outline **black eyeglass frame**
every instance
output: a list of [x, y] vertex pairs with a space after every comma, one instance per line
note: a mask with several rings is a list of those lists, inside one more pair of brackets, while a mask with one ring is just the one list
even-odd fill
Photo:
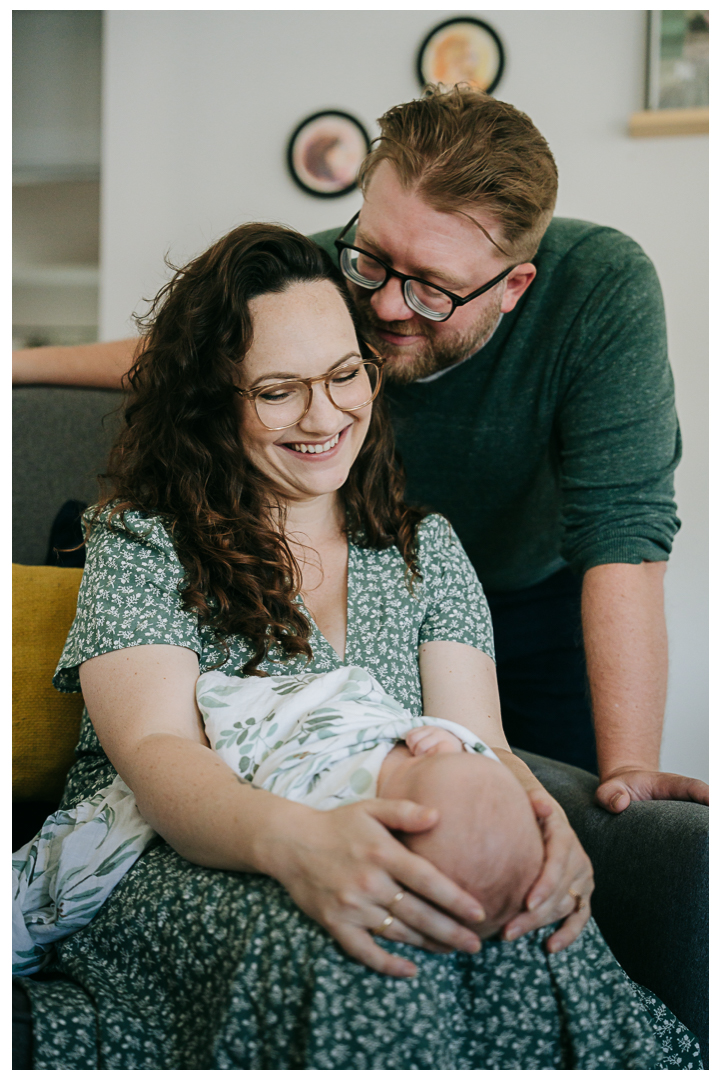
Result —
[[[380, 356], [373, 355], [370, 357], [360, 358], [360, 364], [371, 364], [377, 368], [378, 372], [377, 382], [369, 399], [363, 403], [351, 408], [343, 408], [337, 405], [332, 396], [329, 385], [334, 375], [343, 370], [341, 366], [320, 376], [308, 378], [281, 379], [246, 390], [236, 386], [232, 388], [242, 399], [252, 400], [258, 420], [269, 431], [281, 431], [294, 426], [306, 416], [312, 407], [313, 393], [313, 385], [317, 383], [323, 383], [328, 398], [335, 408], [342, 412], [353, 412], [366, 407], [376, 399], [381, 388], [383, 377], [383, 369], [387, 359]], [[301, 416], [289, 424], [278, 427], [269, 427], [260, 416], [257, 405], [257, 398], [262, 393], [280, 386], [284, 386], [299, 383], [305, 386], [308, 392], [307, 406]]]
[[[365, 288], [372, 291], [382, 288], [387, 282], [389, 277], [396, 277], [401, 281], [406, 302], [417, 314], [436, 322], [448, 321], [456, 309], [475, 299], [495, 286], [508, 276], [519, 264], [513, 264], [482, 286], [465, 297], [461, 297], [436, 284], [415, 276], [402, 274], [377, 256], [355, 245], [346, 243], [343, 238], [359, 217], [359, 210], [334, 241], [340, 260], [343, 250], [357, 251], [378, 263], [386, 272], [385, 280], [373, 286], [362, 285], [343, 271], [345, 277], [360, 288]], [[406, 282], [417, 282], [442, 293], [448, 297], [453, 305], [447, 314], [435, 313], [435, 318], [417, 311], [409, 302], [406, 290]]]

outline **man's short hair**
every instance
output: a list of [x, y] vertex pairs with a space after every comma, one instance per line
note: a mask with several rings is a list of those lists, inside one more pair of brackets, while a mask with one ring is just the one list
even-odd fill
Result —
[[392, 162], [404, 187], [413, 188], [434, 210], [468, 215], [480, 208], [495, 216], [501, 227], [501, 237], [490, 238], [500, 250], [518, 263], [532, 258], [551, 219], [557, 195], [557, 168], [548, 144], [527, 115], [510, 105], [463, 84], [452, 88], [428, 87], [421, 98], [393, 107], [379, 119], [381, 134], [362, 164], [358, 179], [363, 192], [380, 161]]

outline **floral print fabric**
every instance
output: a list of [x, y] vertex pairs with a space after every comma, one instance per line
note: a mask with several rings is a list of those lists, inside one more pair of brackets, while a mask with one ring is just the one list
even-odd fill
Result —
[[435, 955], [392, 942], [385, 947], [415, 960], [420, 970], [414, 979], [390, 979], [349, 959], [323, 929], [300, 911], [277, 881], [256, 875], [234, 874], [192, 866], [164, 843], [147, 853], [125, 877], [94, 921], [60, 945], [58, 972], [69, 982], [23, 983], [33, 999], [35, 1068], [172, 1069], [700, 1069], [697, 1043], [652, 994], [634, 986], [617, 965], [592, 920], [568, 951], [550, 956], [542, 948], [550, 927], [512, 943], [486, 941], [480, 954]]
[[[419, 560], [424, 579], [408, 589], [404, 559], [394, 547], [379, 552], [349, 544], [347, 643], [342, 662], [314, 625], [311, 640], [313, 659], [307, 667], [304, 656], [288, 658], [275, 648], [262, 669], [273, 675], [331, 671], [342, 663], [368, 669], [388, 693], [417, 716], [423, 711], [416, 649], [422, 643], [435, 640], [454, 640], [479, 648], [494, 658], [491, 617], [480, 583], [458, 539], [446, 519], [432, 514], [419, 527]], [[201, 673], [221, 663], [220, 671], [234, 676], [255, 651], [239, 636], [228, 639], [229, 659], [208, 629], [198, 627], [196, 616], [181, 610], [178, 591], [184, 572], [168, 533], [159, 520], [131, 512], [125, 515], [126, 532], [99, 525], [90, 538], [76, 616], [53, 682], [59, 690], [79, 691], [78, 665], [93, 656], [139, 644], [166, 644], [182, 646], [198, 653]]]
[[[350, 959], [320, 926], [300, 911], [278, 881], [263, 876], [208, 869], [191, 864], [161, 840], [136, 861], [92, 922], [59, 944], [57, 963], [39, 981], [21, 980], [33, 1003], [34, 1069], [701, 1069], [697, 1042], [653, 995], [632, 983], [618, 966], [592, 920], [569, 950], [550, 956], [543, 948], [550, 926], [512, 943], [487, 941], [478, 955], [437, 955], [396, 943], [385, 943], [388, 950], [413, 958], [420, 970], [413, 980], [381, 976]], [[394, 549], [378, 552], [350, 546], [347, 652], [342, 662], [315, 628], [312, 639], [313, 660], [270, 658], [269, 674], [331, 671], [343, 662], [369, 670], [387, 692], [417, 716], [422, 710], [416, 649], [425, 640], [457, 640], [493, 653], [490, 620], [480, 585], [447, 521], [431, 516], [420, 528], [420, 564], [425, 580], [408, 593], [402, 559]], [[161, 642], [195, 650], [203, 672], [222, 659], [222, 652], [181, 608], [176, 588], [183, 575], [169, 537], [159, 522], [127, 514], [129, 533], [94, 530], [76, 617], [56, 677], [56, 686], [78, 689], [77, 667], [84, 659], [130, 645]], [[62, 805], [70, 807], [112, 781], [115, 776], [86, 715]], [[247, 644], [235, 639], [224, 672], [233, 676], [250, 653]]]

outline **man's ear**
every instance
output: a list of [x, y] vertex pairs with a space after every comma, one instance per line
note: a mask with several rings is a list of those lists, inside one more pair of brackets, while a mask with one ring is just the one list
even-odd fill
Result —
[[506, 287], [500, 310], [504, 313], [512, 311], [521, 297], [533, 281], [537, 272], [535, 266], [530, 263], [521, 263], [507, 276]]

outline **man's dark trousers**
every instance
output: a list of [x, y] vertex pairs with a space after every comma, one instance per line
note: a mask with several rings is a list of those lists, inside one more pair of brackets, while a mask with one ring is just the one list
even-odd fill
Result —
[[580, 601], [582, 578], [565, 567], [537, 585], [509, 592], [486, 593], [494, 626], [498, 678], [504, 730], [511, 746], [571, 764], [597, 774], [597, 763], [581, 625]]

